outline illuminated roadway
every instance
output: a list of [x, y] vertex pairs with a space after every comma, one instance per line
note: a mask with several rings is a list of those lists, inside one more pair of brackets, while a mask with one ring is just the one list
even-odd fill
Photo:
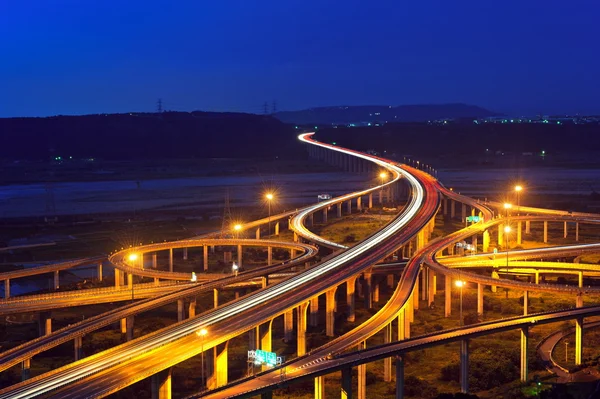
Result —
[[199, 353], [195, 332], [206, 327], [211, 333], [204, 341], [204, 349], [210, 348], [254, 327], [261, 321], [269, 320], [291, 308], [328, 289], [339, 284], [370, 266], [413, 237], [431, 218], [439, 206], [439, 198], [432, 184], [426, 181], [424, 185], [409, 173], [395, 166], [389, 166], [405, 176], [412, 186], [413, 192], [409, 204], [404, 211], [381, 230], [366, 239], [361, 243], [297, 276], [249, 295], [234, 303], [224, 305], [216, 310], [176, 324], [127, 343], [92, 356], [0, 391], [0, 397], [22, 398], [42, 394], [66, 385], [66, 387], [52, 392], [52, 396], [62, 397], [104, 396], [191, 357]]

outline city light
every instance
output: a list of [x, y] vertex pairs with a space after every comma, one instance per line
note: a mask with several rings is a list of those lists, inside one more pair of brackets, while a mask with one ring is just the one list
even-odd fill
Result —
[[465, 286], [466, 284], [466, 282], [461, 280], [456, 280], [455, 283], [456, 287], [461, 288]]
[[203, 328], [195, 333], [197, 334], [197, 335], [201, 337], [203, 337], [207, 335], [208, 331], [204, 328]]
[[271, 193], [267, 193], [265, 196], [266, 199], [270, 201], [274, 199], [274, 195]]
[[511, 228], [509, 225], [506, 225], [504, 228], [504, 232], [508, 234], [509, 233], [510, 233], [512, 229]]
[[523, 187], [520, 185], [516, 185], [514, 189], [515, 189], [516, 192], [519, 192], [523, 190]]
[[507, 210], [512, 208], [512, 204], [508, 203], [504, 203], [504, 209], [508, 209]]
[[381, 172], [379, 176], [382, 179], [388, 178], [386, 177], [388, 176], [386, 172]]
[[131, 262], [135, 262], [138, 258], [138, 254], [134, 253], [132, 253], [128, 256], [128, 260]]
[[240, 224], [235, 224], [233, 228], [234, 230], [234, 231], [238, 232], [242, 230], [242, 225]]

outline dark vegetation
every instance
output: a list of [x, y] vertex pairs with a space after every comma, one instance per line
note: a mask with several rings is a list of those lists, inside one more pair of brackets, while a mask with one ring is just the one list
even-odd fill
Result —
[[0, 130], [4, 145], [0, 150], [0, 158], [41, 160], [53, 158], [57, 156], [94, 157], [109, 159], [187, 158], [254, 158], [281, 155], [304, 154], [304, 149], [297, 141], [294, 127], [286, 125], [273, 117], [239, 113], [166, 112], [159, 114], [108, 114], [77, 116], [59, 116], [44, 118], [12, 118], [0, 119]]
[[365, 122], [383, 122], [387, 121], [406, 122], [426, 122], [430, 120], [449, 118], [463, 118], [468, 117], [477, 118], [494, 116], [499, 114], [480, 107], [457, 103], [455, 104], [434, 104], [394, 106], [384, 105], [358, 106], [342, 106], [318, 107], [304, 110], [279, 112], [274, 116], [286, 123], [305, 124], [345, 124]]
[[600, 125], [583, 125], [565, 124], [561, 125], [541, 124], [463, 124], [431, 125], [424, 123], [391, 123], [378, 127], [344, 127], [319, 129], [316, 139], [330, 143], [335, 142], [339, 145], [361, 151], [373, 150], [388, 158], [395, 156], [397, 160], [403, 161], [405, 157], [432, 164], [437, 167], [468, 164], [473, 165], [505, 166], [516, 167], [531, 165], [550, 165], [557, 166], [557, 163], [582, 164], [597, 163], [597, 155], [600, 150], [598, 135], [600, 131]]

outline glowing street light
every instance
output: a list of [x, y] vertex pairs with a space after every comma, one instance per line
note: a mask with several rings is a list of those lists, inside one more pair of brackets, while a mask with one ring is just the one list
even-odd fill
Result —
[[508, 203], [504, 203], [504, 206], [503, 204], [505, 211], [506, 209], [506, 217], [510, 216], [509, 215], [509, 211], [512, 207], [512, 204]]
[[[383, 185], [385, 181], [385, 180], [388, 176], [389, 175], [385, 172], [381, 172], [379, 175], [379, 176], [381, 180], [380, 193], [380, 203], [382, 206], [383, 202]], [[380, 216], [381, 214], [381, 209], [380, 211]]]
[[232, 265], [232, 271], [235, 276], [237, 276], [239, 268], [239, 266], [234, 262]]
[[196, 334], [200, 337], [201, 341], [201, 371], [202, 387], [204, 388], [205, 381], [204, 370], [204, 352], [203, 348], [204, 344], [204, 337], [207, 335], [208, 331], [204, 328], [203, 328], [196, 332]]
[[517, 213], [519, 216], [520, 200], [520, 194], [523, 189], [524, 188], [520, 185], [516, 185], [514, 188], [515, 191], [517, 196]]
[[196, 282], [197, 280], [197, 276], [195, 272], [192, 272], [191, 278], [190, 281], [192, 282]]
[[138, 260], [138, 254], [136, 253], [131, 253], [130, 255], [129, 253], [128, 259], [130, 262], [134, 262]]
[[233, 229], [235, 233], [235, 238], [239, 238], [239, 233], [242, 229], [242, 225], [240, 224], [235, 224], [233, 227]]
[[271, 202], [272, 202], [274, 198], [274, 194], [270, 192], [265, 195], [268, 205], [268, 230], [267, 235], [269, 236], [271, 233]]
[[457, 286], [460, 290], [460, 326], [463, 326], [464, 323], [463, 318], [463, 288], [466, 284], [466, 282], [461, 280], [456, 280], [455, 282], [456, 288]]

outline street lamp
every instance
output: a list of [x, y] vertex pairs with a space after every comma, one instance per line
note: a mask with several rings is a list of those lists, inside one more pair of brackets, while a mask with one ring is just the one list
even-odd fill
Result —
[[273, 193], [267, 193], [265, 196], [266, 199], [268, 204], [268, 229], [267, 236], [269, 236], [271, 231], [271, 203], [274, 198], [274, 197]]
[[[137, 253], [132, 253], [128, 255], [128, 259], [133, 265], [137, 261], [139, 257]], [[134, 289], [133, 278], [133, 274], [131, 274], [131, 295], [132, 303], [134, 300]]]
[[235, 277], [236, 275], [237, 277], [239, 267], [238, 266], [235, 262], [232, 265], [232, 271]]
[[503, 204], [505, 211], [506, 209], [506, 216], [508, 219], [509, 214], [509, 210], [512, 208], [512, 204], [508, 203], [504, 203], [504, 206]]
[[506, 259], [506, 265], [507, 275], [509, 271], [509, 234], [510, 234], [512, 230], [510, 226], [511, 225], [507, 225], [505, 226], [504, 227], [505, 239]]
[[207, 334], [208, 333], [206, 329], [202, 327], [202, 329], [196, 332], [196, 334], [200, 337], [201, 341], [201, 371], [202, 387], [203, 389], [205, 385], [204, 370], [204, 348], [203, 350], [204, 342], [204, 338]]
[[235, 233], [235, 238], [239, 238], [239, 233], [242, 229], [242, 225], [240, 224], [235, 224], [233, 227], [233, 229]]
[[466, 282], [461, 280], [457, 280], [456, 282], [455, 280], [455, 284], [460, 290], [460, 326], [462, 327], [464, 322], [463, 319], [463, 288], [466, 284]]
[[517, 213], [519, 216], [520, 206], [520, 193], [523, 189], [524, 188], [520, 185], [516, 185], [514, 188], [515, 191], [517, 196]]
[[196, 282], [197, 280], [197, 276], [195, 272], [192, 272], [191, 278], [190, 281], [192, 282]]
[[[383, 185], [387, 177], [387, 173], [386, 172], [382, 172], [379, 174], [380, 180], [381, 178], [380, 195], [380, 203], [383, 208]], [[381, 210], [380, 208], [380, 219], [382, 219], [382, 215]]]

